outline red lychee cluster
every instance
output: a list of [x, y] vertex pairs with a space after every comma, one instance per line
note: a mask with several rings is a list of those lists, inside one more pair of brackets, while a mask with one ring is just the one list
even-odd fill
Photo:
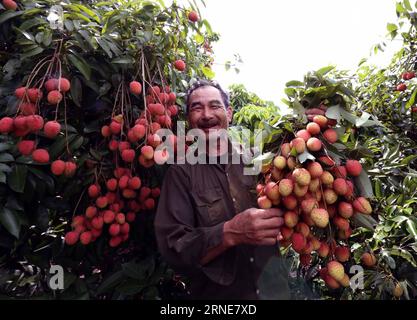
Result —
[[[155, 164], [165, 164], [170, 156], [167, 150], [154, 150], [163, 142], [157, 131], [162, 128], [170, 128], [172, 123], [172, 118], [178, 114], [178, 108], [175, 104], [176, 100], [175, 92], [171, 92], [169, 86], [162, 88], [158, 86], [153, 86], [148, 88], [148, 93], [145, 97], [147, 104], [147, 108], [131, 126], [127, 118], [121, 114], [113, 117], [110, 124], [102, 127], [101, 132], [103, 136], [109, 138], [108, 148], [114, 152], [118, 152], [122, 160], [127, 163], [132, 163], [136, 160], [147, 169]], [[130, 83], [130, 91], [134, 94], [140, 93], [142, 89], [139, 82], [134, 81]], [[172, 150], [176, 150], [176, 135], [171, 135], [168, 142], [172, 146]], [[139, 151], [138, 155], [136, 150]]]
[[[274, 207], [279, 208], [284, 220], [284, 225], [281, 229], [282, 239], [279, 244], [284, 247], [292, 246], [295, 251], [300, 254], [300, 261], [303, 266], [309, 266], [314, 256], [326, 263], [328, 267], [321, 272], [323, 279], [330, 288], [349, 285], [349, 277], [344, 273], [342, 264], [350, 259], [350, 250], [346, 240], [353, 234], [350, 219], [356, 214], [372, 214], [372, 208], [370, 202], [365, 198], [356, 194], [353, 178], [359, 176], [363, 170], [360, 161], [348, 159], [339, 164], [327, 154], [326, 143], [332, 144], [339, 140], [337, 132], [333, 127], [334, 122], [325, 116], [324, 105], [307, 112], [310, 121], [304, 129], [298, 131], [293, 139], [282, 144], [278, 153], [268, 167], [264, 168], [263, 181], [257, 186], [258, 200], [258, 206], [263, 209]], [[310, 152], [316, 159], [301, 163], [298, 156], [306, 151]]]
[[84, 215], [78, 215], [74, 217], [71, 225], [73, 229], [65, 235], [65, 241], [67, 245], [73, 245], [79, 241], [81, 244], [86, 245], [94, 241], [103, 234], [103, 229], [109, 236], [109, 247], [116, 247], [129, 238], [130, 224], [135, 221], [137, 213], [141, 210], [150, 210], [154, 209], [156, 200], [159, 196], [161, 190], [157, 187], [152, 189], [142, 185], [142, 181], [139, 176], [134, 176], [130, 169], [117, 167], [113, 172], [114, 176], [106, 181], [103, 187], [96, 183], [89, 186], [88, 191], [88, 195], [91, 200], [90, 204], [86, 209]]
[[[411, 72], [404, 72], [401, 76], [402, 80], [407, 81], [412, 79], [415, 78], [416, 74], [414, 71], [409, 71]], [[405, 91], [407, 88], [407, 84], [404, 82], [400, 83], [396, 86], [396, 91]]]

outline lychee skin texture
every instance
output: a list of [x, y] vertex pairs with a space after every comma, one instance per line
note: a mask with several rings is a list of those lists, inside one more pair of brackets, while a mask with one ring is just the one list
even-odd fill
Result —
[[69, 231], [65, 236], [65, 243], [68, 245], [73, 245], [78, 242], [79, 236], [79, 234], [78, 233], [74, 231]]
[[302, 138], [305, 142], [310, 138], [311, 138], [311, 135], [307, 130], [303, 129], [299, 131], [296, 134], [296, 135], [298, 138]]
[[90, 231], [86, 231], [82, 233], [81, 232], [80, 238], [80, 242], [84, 245], [88, 245], [92, 240], [92, 233]]
[[359, 161], [355, 160], [347, 160], [346, 164], [346, 168], [347, 172], [350, 176], [352, 176], [356, 177], [360, 175], [362, 170], [362, 166]]
[[77, 165], [73, 162], [71, 161], [69, 161], [65, 163], [65, 167], [64, 174], [66, 177], [70, 177], [74, 176], [75, 173], [77, 169]]
[[54, 175], [59, 176], [63, 174], [65, 170], [65, 162], [61, 160], [56, 160], [51, 163], [51, 171]]
[[298, 184], [301, 186], [306, 186], [310, 184], [311, 178], [309, 171], [304, 168], [298, 168], [293, 171], [292, 175], [296, 182]]
[[279, 191], [282, 196], [287, 196], [291, 194], [293, 190], [294, 186], [294, 184], [292, 180], [288, 179], [282, 179], [279, 184]]
[[308, 164], [307, 168], [310, 174], [312, 179], [317, 178], [318, 178], [322, 175], [323, 171], [323, 169], [319, 162], [312, 162]]
[[307, 141], [307, 146], [308, 150], [313, 151], [313, 152], [321, 150], [322, 146], [322, 142], [317, 138], [313, 137]]
[[334, 261], [330, 261], [327, 265], [328, 272], [330, 276], [334, 278], [335, 280], [340, 281], [344, 278], [344, 268], [342, 264], [338, 262], [333, 260]]
[[334, 180], [333, 184], [333, 188], [335, 192], [339, 195], [345, 195], [348, 191], [348, 186], [345, 179], [342, 178], [338, 178]]
[[329, 221], [329, 216], [328, 212], [324, 209], [318, 208], [316, 208], [311, 211], [311, 218], [316, 226], [320, 228], [324, 228], [328, 225]]
[[23, 140], [19, 142], [17, 146], [19, 151], [22, 155], [27, 156], [31, 154], [35, 148], [35, 141], [29, 140]]
[[49, 104], [55, 105], [61, 102], [63, 97], [62, 98], [62, 94], [57, 90], [53, 90], [49, 92], [47, 96], [47, 100]]
[[296, 138], [291, 141], [290, 146], [291, 148], [295, 148], [296, 152], [299, 154], [303, 153], [305, 150], [306, 146], [306, 142], [301, 138]]
[[131, 81], [129, 85], [130, 92], [135, 95], [137, 95], [141, 94], [142, 90], [142, 85], [137, 81]]
[[122, 158], [125, 162], [129, 162], [129, 163], [134, 161], [135, 157], [135, 151], [132, 149], [127, 149], [122, 152]]
[[353, 203], [353, 206], [355, 210], [361, 213], [366, 214], [371, 214], [372, 212], [372, 208], [369, 202], [366, 198], [362, 197], [358, 197], [360, 198], [355, 199]]
[[344, 262], [348, 261], [350, 256], [350, 250], [348, 247], [344, 247], [340, 246], [335, 248], [335, 255], [338, 261], [343, 263]]
[[276, 168], [280, 170], [284, 169], [286, 166], [286, 161], [285, 157], [281, 156], [278, 156], [274, 158], [273, 163]]
[[5, 118], [0, 119], [0, 133], [4, 134], [5, 133], [9, 133], [12, 131], [13, 131], [14, 124], [14, 120], [12, 118], [8, 117], [3, 117]]
[[337, 132], [333, 129], [328, 129], [323, 132], [323, 134], [324, 138], [331, 144], [335, 143], [338, 139], [338, 137]]
[[174, 63], [174, 67], [179, 71], [184, 71], [186, 67], [186, 65], [184, 61], [182, 60], [176, 60]]
[[361, 259], [362, 263], [366, 266], [368, 267], [372, 267], [376, 264], [377, 260], [375, 256], [373, 254], [366, 252], [362, 254]]
[[197, 12], [193, 11], [191, 11], [188, 13], [188, 17], [189, 21], [193, 22], [197, 22], [199, 20], [199, 16], [198, 16]]
[[59, 133], [61, 130], [61, 125], [56, 121], [48, 121], [44, 126], [44, 132], [46, 137], [51, 138], [51, 139], [56, 137]]
[[42, 163], [48, 163], [50, 159], [48, 151], [44, 149], [38, 149], [34, 151], [33, 150], [32, 157], [35, 162]]
[[268, 209], [272, 207], [272, 203], [270, 199], [269, 200], [267, 196], [262, 196], [257, 199], [258, 207], [262, 209]]
[[56, 88], [60, 90], [58, 91], [64, 92], [68, 92], [70, 89], [71, 85], [69, 80], [63, 77], [61, 77], [58, 81], [57, 79], [57, 84]]
[[352, 217], [353, 213], [353, 207], [350, 203], [341, 201], [343, 202], [339, 202], [338, 207], [338, 214], [342, 217], [346, 219]]
[[2, 2], [4, 7], [8, 10], [10, 10], [15, 11], [17, 8], [17, 3], [15, 1], [11, 0], [3, 0], [3, 2]]
[[293, 248], [296, 252], [301, 252], [306, 245], [306, 241], [305, 237], [302, 234], [298, 233], [293, 233], [291, 237], [291, 240]]
[[311, 135], [315, 135], [319, 134], [321, 130], [319, 125], [317, 123], [313, 122], [309, 123], [308, 122], [306, 129]]

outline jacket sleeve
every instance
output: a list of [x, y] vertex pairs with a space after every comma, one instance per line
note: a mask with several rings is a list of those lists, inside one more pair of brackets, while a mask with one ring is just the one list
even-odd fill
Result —
[[190, 194], [191, 182], [184, 169], [175, 165], [170, 167], [165, 176], [154, 224], [155, 228], [156, 238], [160, 252], [163, 257], [174, 269], [187, 275], [197, 274], [202, 272], [213, 281], [220, 284], [226, 285], [232, 283], [234, 276], [234, 272], [231, 268], [234, 252], [232, 248], [203, 266], [199, 263], [201, 259], [209, 249], [221, 244], [223, 240], [223, 228], [224, 222], [209, 227], [197, 226], [193, 204]]

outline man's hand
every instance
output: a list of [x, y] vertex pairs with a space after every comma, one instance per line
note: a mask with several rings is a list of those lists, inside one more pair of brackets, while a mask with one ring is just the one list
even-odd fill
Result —
[[238, 214], [224, 224], [224, 240], [227, 246], [231, 247], [240, 244], [269, 245], [273, 245], [277, 243], [277, 238], [280, 234], [280, 228], [284, 223], [281, 210], [272, 208], [270, 209], [264, 209], [250, 208]]

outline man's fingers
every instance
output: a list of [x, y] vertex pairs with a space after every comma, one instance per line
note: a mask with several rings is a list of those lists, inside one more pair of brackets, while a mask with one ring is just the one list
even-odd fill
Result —
[[270, 238], [265, 238], [257, 242], [259, 243], [256, 244], [261, 245], [274, 245], [278, 242], [277, 241], [276, 237], [268, 237]]
[[265, 219], [261, 219], [258, 221], [257, 222], [257, 227], [258, 231], [260, 228], [261, 230], [266, 229], [277, 229], [283, 225], [284, 223], [284, 221], [282, 217], [272, 217], [274, 218]]
[[258, 213], [260, 218], [267, 219], [269, 218], [282, 216], [284, 212], [282, 210], [275, 208], [271, 208], [269, 209], [259, 209], [257, 213], [257, 215]]

